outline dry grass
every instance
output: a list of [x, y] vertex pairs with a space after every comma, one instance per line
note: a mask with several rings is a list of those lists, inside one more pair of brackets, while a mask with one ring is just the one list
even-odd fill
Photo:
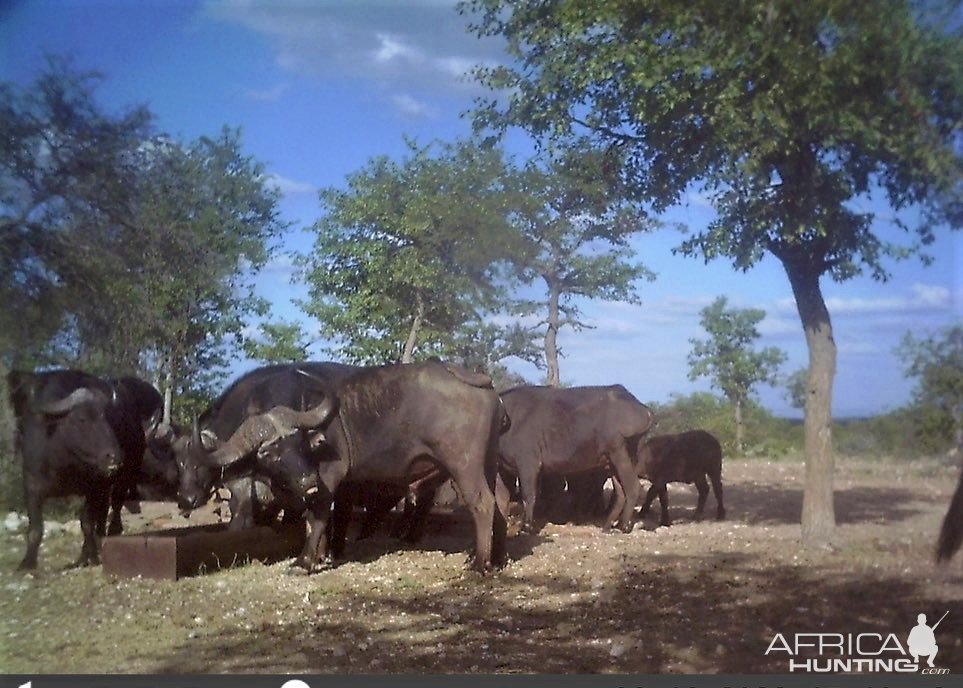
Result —
[[693, 522], [694, 489], [680, 486], [670, 492], [675, 526], [656, 529], [652, 520], [629, 535], [605, 534], [593, 527], [549, 524], [539, 535], [511, 538], [512, 563], [499, 574], [485, 579], [462, 569], [470, 536], [466, 523], [440, 519], [417, 550], [400, 549], [386, 536], [349, 546], [350, 563], [310, 577], [288, 575], [286, 563], [247, 566], [174, 583], [107, 579], [101, 569], [62, 571], [79, 550], [79, 535], [51, 536], [42, 547], [40, 575], [26, 576], [13, 572], [23, 548], [20, 536], [0, 538], [0, 669], [7, 672], [320, 672], [733, 673], [786, 672], [786, 659], [763, 655], [775, 632], [895, 633], [903, 641], [921, 611], [934, 619], [950, 611], [937, 633], [940, 650], [937, 666], [963, 670], [963, 581], [959, 559], [943, 569], [932, 564], [932, 545], [956, 479], [956, 469], [938, 462], [840, 461], [837, 482], [837, 536], [832, 550], [805, 550], [799, 540], [802, 465], [797, 462], [730, 461], [725, 468], [727, 522]]

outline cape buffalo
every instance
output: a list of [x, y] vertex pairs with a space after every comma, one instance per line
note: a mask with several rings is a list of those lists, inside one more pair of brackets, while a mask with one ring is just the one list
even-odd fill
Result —
[[963, 542], [963, 471], [961, 471], [960, 477], [949, 507], [942, 524], [937, 547], [937, 561], [942, 562], [949, 560], [960, 547]]
[[42, 504], [47, 497], [79, 494], [85, 498], [80, 517], [84, 539], [78, 565], [99, 564], [99, 538], [105, 534], [108, 509], [112, 502], [116, 507], [110, 530], [120, 531], [119, 506], [136, 476], [146, 443], [145, 433], [149, 434], [156, 423], [161, 402], [160, 394], [149, 385], [135, 378], [105, 380], [74, 369], [37, 373], [11, 372], [7, 378], [18, 428], [16, 443], [22, 457], [25, 498], [29, 520], [26, 553], [20, 565], [23, 570], [35, 568], [43, 530]]
[[604, 468], [632, 501], [609, 513], [604, 527], [609, 527], [618, 512], [618, 527], [627, 533], [631, 528], [639, 486], [632, 458], [641, 439], [652, 427], [654, 420], [652, 411], [620, 385], [611, 386], [562, 388], [525, 386], [512, 389], [501, 396], [512, 425], [500, 439], [499, 448], [503, 468], [518, 477], [524, 509], [524, 529], [533, 529], [539, 474], [571, 476]]
[[418, 483], [439, 480], [443, 475], [452, 477], [475, 522], [476, 546], [472, 566], [484, 572], [505, 559], [505, 519], [495, 502], [497, 440], [504, 423], [503, 410], [488, 376], [470, 373], [438, 362], [416, 364], [383, 366], [364, 369], [346, 379], [317, 406], [306, 413], [280, 408], [248, 419], [222, 448], [207, 457], [211, 464], [227, 468], [253, 455], [262, 467], [285, 459], [284, 441], [299, 436], [298, 430], [308, 427], [321, 434], [308, 441], [315, 444], [321, 439], [334, 455], [313, 465], [305, 460], [304, 449], [295, 451], [291, 462], [302, 461], [300, 471], [289, 465], [286, 474], [299, 477], [290, 483], [291, 490], [299, 490], [311, 515], [311, 531], [303, 552], [295, 563], [311, 572], [323, 559], [329, 559], [327, 527], [334, 495], [343, 481], [391, 483], [405, 490]]
[[190, 435], [177, 438], [174, 444], [174, 452], [178, 466], [179, 480], [178, 501], [182, 509], [189, 511], [206, 503], [217, 485], [226, 487], [230, 492], [229, 504], [232, 516], [229, 528], [233, 530], [266, 523], [274, 519], [283, 507], [288, 517], [303, 510], [303, 504], [285, 498], [290, 496], [268, 488], [272, 478], [259, 471], [252, 461], [244, 462], [227, 469], [213, 467], [207, 459], [208, 455], [222, 446], [238, 429], [248, 417], [265, 412], [278, 405], [302, 410], [323, 400], [331, 387], [358, 369], [353, 366], [323, 362], [306, 362], [295, 364], [280, 364], [261, 367], [240, 377], [198, 418]]
[[698, 490], [697, 518], [701, 518], [709, 491], [708, 479], [711, 483], [717, 503], [717, 520], [725, 517], [721, 479], [722, 453], [720, 444], [714, 436], [703, 430], [693, 430], [677, 434], [654, 436], [640, 446], [638, 456], [638, 475], [652, 483], [642, 508], [642, 515], [644, 516], [655, 497], [659, 496], [661, 508], [661, 525], [670, 526], [666, 484], [672, 482], [695, 483]]

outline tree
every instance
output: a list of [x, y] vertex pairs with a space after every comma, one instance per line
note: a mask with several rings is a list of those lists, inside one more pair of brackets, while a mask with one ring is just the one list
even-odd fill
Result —
[[476, 318], [479, 312], [492, 309], [498, 301], [498, 261], [508, 254], [511, 237], [505, 219], [504, 164], [499, 150], [484, 150], [469, 142], [420, 148], [409, 140], [409, 156], [399, 163], [383, 157], [373, 159], [361, 170], [349, 176], [347, 190], [331, 188], [320, 191], [325, 215], [313, 226], [317, 236], [314, 253], [302, 259], [303, 275], [310, 287], [310, 299], [301, 306], [320, 321], [323, 336], [339, 341], [338, 355], [357, 363], [407, 362], [441, 353], [459, 326]]
[[[601, 145], [621, 151], [625, 186], [657, 210], [668, 208], [696, 185], [713, 199], [718, 218], [681, 244], [683, 254], [728, 258], [738, 270], [748, 270], [768, 252], [781, 261], [793, 292], [809, 350], [805, 430], [806, 474], [801, 530], [807, 542], [825, 543], [834, 531], [831, 399], [837, 351], [820, 281], [824, 275], [841, 282], [867, 270], [874, 279], [886, 279], [885, 259], [919, 254], [942, 225], [958, 228], [963, 218], [959, 121], [963, 113], [963, 45], [951, 17], [926, 14], [935, 4], [893, 0], [871, 3], [842, 3], [835, 1], [743, 0], [739, 2], [641, 0], [630, 5], [614, 0], [591, 3], [473, 0], [460, 6], [473, 15], [477, 34], [505, 36], [513, 64], [479, 69], [480, 80], [500, 93], [479, 103], [474, 119], [478, 128], [520, 125], [536, 135], [568, 136], [575, 127], [589, 131]], [[879, 201], [898, 211], [895, 225], [909, 238], [903, 243], [879, 231], [876, 214], [852, 203], [855, 199]]]
[[914, 403], [921, 412], [918, 431], [923, 441], [929, 446], [950, 444], [955, 451], [963, 451], [963, 326], [957, 325], [949, 328], [940, 335], [917, 339], [907, 332], [896, 352], [904, 363], [906, 375], [917, 380], [914, 392]]
[[688, 357], [690, 368], [689, 379], [694, 380], [703, 377], [709, 377], [713, 387], [720, 390], [734, 407], [736, 432], [735, 445], [737, 453], [742, 454], [745, 448], [743, 414], [744, 405], [751, 399], [753, 388], [760, 383], [776, 384], [778, 368], [786, 361], [786, 354], [776, 347], [767, 347], [760, 351], [754, 351], [751, 347], [754, 341], [760, 336], [756, 326], [764, 319], [766, 313], [760, 309], [728, 309], [726, 297], [718, 297], [712, 304], [701, 310], [701, 324], [710, 337], [706, 340], [689, 339], [693, 347]]
[[253, 277], [271, 256], [271, 244], [287, 226], [278, 216], [279, 191], [268, 184], [263, 165], [241, 151], [240, 131], [224, 128], [217, 137], [202, 137], [186, 146], [159, 137], [144, 146], [144, 162], [137, 180], [137, 202], [132, 214], [139, 238], [123, 259], [136, 278], [131, 286], [139, 295], [144, 335], [141, 345], [146, 368], [165, 393], [165, 418], [170, 418], [173, 396], [206, 389], [223, 378], [226, 365], [242, 343], [246, 318], [266, 313], [266, 303], [254, 293]]
[[131, 179], [136, 177], [139, 145], [150, 134], [151, 114], [142, 105], [120, 113], [107, 113], [96, 101], [95, 92], [102, 79], [98, 73], [77, 71], [68, 59], [50, 57], [45, 70], [26, 88], [0, 83], [0, 304], [0, 359], [4, 365], [25, 367], [53, 363], [64, 363], [77, 356], [76, 341], [58, 334], [75, 325], [100, 318], [110, 280], [123, 271], [115, 253], [118, 231], [130, 226]]
[[281, 363], [305, 361], [308, 357], [308, 349], [310, 345], [300, 324], [295, 322], [278, 321], [261, 323], [259, 329], [261, 337], [257, 339], [247, 338], [244, 343], [244, 352], [248, 358], [267, 363]]
[[787, 376], [785, 380], [786, 390], [785, 398], [794, 409], [805, 410], [808, 373], [806, 368], [801, 368]]
[[268, 185], [262, 165], [242, 153], [239, 132], [226, 128], [218, 135], [183, 144], [152, 132], [150, 111], [140, 106], [120, 115], [106, 114], [94, 98], [99, 75], [75, 71], [68, 60], [51, 58], [46, 71], [27, 89], [0, 83], [0, 297], [0, 365], [69, 365], [114, 375], [137, 373], [155, 381], [166, 391], [168, 420], [174, 390], [211, 385], [240, 343], [244, 318], [263, 309], [250, 278], [268, 258], [270, 241], [285, 227], [276, 214], [279, 192]]
[[545, 283], [545, 300], [516, 301], [515, 312], [521, 315], [541, 314], [545, 325], [544, 350], [548, 385], [560, 386], [558, 334], [564, 325], [579, 330], [587, 326], [581, 320], [576, 298], [611, 300], [637, 303], [636, 281], [643, 278], [654, 279], [654, 275], [640, 263], [633, 261], [634, 253], [628, 243], [630, 236], [653, 226], [642, 214], [624, 204], [612, 185], [610, 156], [595, 151], [583, 140], [561, 149], [541, 167], [534, 161], [521, 171], [518, 181], [520, 191], [512, 217], [514, 225], [524, 240], [523, 248], [512, 261], [522, 284]]
[[495, 323], [476, 320], [464, 324], [457, 332], [446, 353], [446, 357], [470, 369], [486, 372], [492, 377], [495, 388], [500, 391], [528, 383], [523, 376], [510, 370], [503, 362], [507, 358], [515, 357], [540, 368], [544, 367], [541, 351], [534, 340], [535, 336], [533, 331], [518, 324], [502, 326]]

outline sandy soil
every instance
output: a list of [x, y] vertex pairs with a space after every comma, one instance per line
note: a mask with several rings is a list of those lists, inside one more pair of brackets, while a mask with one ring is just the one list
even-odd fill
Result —
[[[932, 564], [933, 542], [955, 482], [957, 469], [943, 461], [839, 460], [836, 485], [838, 532], [831, 549], [803, 549], [799, 537], [802, 464], [797, 461], [730, 461], [723, 469], [728, 520], [694, 522], [695, 489], [680, 485], [669, 492], [675, 525], [660, 529], [649, 519], [630, 534], [605, 534], [596, 527], [548, 524], [538, 535], [510, 538], [511, 564], [498, 574], [484, 578], [463, 569], [471, 536], [464, 518], [436, 518], [420, 546], [407, 550], [385, 535], [349, 545], [349, 562], [311, 577], [291, 575], [286, 562], [247, 565], [177, 582], [109, 578], [100, 568], [63, 570], [79, 551], [79, 535], [68, 531], [45, 539], [39, 573], [27, 576], [13, 571], [24, 549], [21, 535], [0, 535], [0, 670], [7, 672], [286, 672], [449, 673], [474, 672], [575, 673], [786, 673], [786, 654], [765, 653], [776, 633], [893, 633], [904, 643], [920, 612], [932, 621], [950, 612], [935, 633], [940, 649], [936, 664], [955, 673], [963, 671], [963, 572], [959, 555], [947, 568]], [[140, 517], [124, 519], [130, 529], [182, 524], [167, 506], [150, 506]]]

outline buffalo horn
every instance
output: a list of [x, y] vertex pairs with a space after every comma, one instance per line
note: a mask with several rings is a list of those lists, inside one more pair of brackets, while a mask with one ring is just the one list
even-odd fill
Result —
[[229, 439], [219, 447], [206, 455], [205, 462], [211, 465], [221, 467], [226, 467], [238, 461], [251, 452], [259, 448], [265, 440], [263, 429], [265, 423], [269, 423], [268, 414], [254, 415], [245, 420]]
[[306, 411], [300, 412], [294, 412], [290, 417], [293, 425], [297, 428], [315, 428], [324, 424], [330, 417], [334, 413], [336, 404], [333, 397], [328, 396], [318, 405]]
[[251, 448], [243, 451], [234, 446], [233, 442], [229, 441], [219, 448], [209, 453], [205, 458], [205, 462], [211, 466], [222, 467], [227, 467], [238, 461], [251, 451]]
[[40, 411], [47, 415], [62, 415], [68, 412], [79, 404], [89, 402], [94, 400], [95, 396], [93, 392], [86, 388], [79, 388], [63, 399], [45, 404], [40, 407]]

